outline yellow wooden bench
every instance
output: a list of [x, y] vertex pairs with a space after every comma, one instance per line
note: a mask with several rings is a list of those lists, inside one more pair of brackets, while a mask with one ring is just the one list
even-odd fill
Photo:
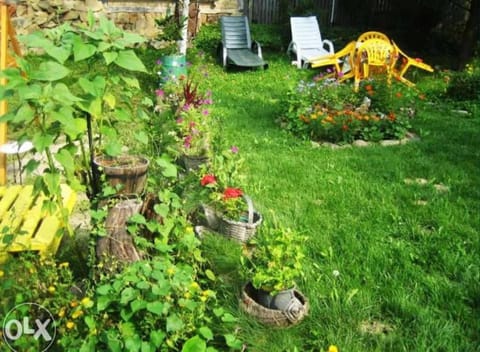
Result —
[[[50, 215], [41, 209], [44, 198], [40, 197], [35, 198], [32, 193], [33, 189], [32, 185], [20, 186], [22, 185], [14, 185], [12, 186], [0, 186], [0, 264], [9, 258], [10, 253], [25, 251], [37, 251], [43, 257], [54, 255], [57, 251], [64, 232], [64, 228], [62, 222], [62, 215], [58, 212]], [[71, 213], [76, 202], [77, 195], [68, 185], [62, 185], [62, 199], [63, 207]]]

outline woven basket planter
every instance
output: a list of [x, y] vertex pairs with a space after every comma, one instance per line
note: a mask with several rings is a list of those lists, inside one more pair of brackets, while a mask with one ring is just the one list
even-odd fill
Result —
[[302, 293], [297, 290], [294, 290], [295, 297], [302, 303], [302, 306], [284, 310], [286, 311], [267, 308], [257, 302], [257, 290], [253, 287], [251, 283], [247, 283], [243, 288], [240, 303], [241, 309], [254, 318], [264, 324], [279, 327], [286, 327], [294, 325], [300, 322], [308, 314], [309, 308], [309, 303], [307, 298]]
[[231, 220], [224, 217], [220, 217], [219, 226], [219, 232], [240, 242], [245, 242], [252, 237], [255, 233], [257, 227], [261, 224], [262, 220], [262, 216], [254, 210], [253, 203], [250, 197], [245, 195], [243, 196], [248, 206], [248, 212], [247, 221], [245, 222]]
[[208, 163], [209, 159], [207, 156], [195, 156], [183, 155], [181, 159], [181, 163], [182, 163], [186, 171], [194, 171], [198, 170], [202, 166]]

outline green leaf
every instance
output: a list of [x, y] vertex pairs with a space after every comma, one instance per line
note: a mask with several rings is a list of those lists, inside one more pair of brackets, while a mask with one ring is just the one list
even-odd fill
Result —
[[138, 311], [146, 308], [147, 304], [145, 301], [138, 299], [133, 301], [132, 301], [130, 305], [132, 312], [134, 313]]
[[143, 63], [138, 57], [133, 50], [126, 50], [124, 51], [120, 51], [114, 63], [123, 68], [132, 71], [137, 71], [147, 73], [147, 71]]
[[59, 80], [67, 76], [70, 72], [70, 70], [64, 66], [56, 62], [53, 61], [41, 62], [36, 69], [26, 73], [30, 79], [34, 79], [44, 81], [54, 81]]
[[236, 319], [232, 314], [228, 313], [226, 313], [222, 316], [221, 320], [224, 322], [229, 323], [233, 323], [237, 321], [237, 317]]
[[57, 101], [61, 102], [64, 104], [72, 104], [76, 102], [82, 101], [82, 99], [73, 95], [65, 84], [61, 83], [59, 83], [54, 86], [53, 91], [53, 95]]
[[106, 285], [99, 286], [96, 290], [97, 294], [102, 295], [109, 295], [112, 289], [112, 286], [109, 284], [104, 284]]
[[73, 178], [73, 174], [75, 170], [75, 162], [73, 156], [65, 149], [61, 149], [60, 151], [56, 153], [55, 157], [58, 162], [62, 165], [67, 175], [72, 176]]
[[84, 60], [89, 58], [95, 54], [96, 52], [96, 48], [94, 45], [83, 42], [83, 40], [79, 37], [74, 39], [73, 43], [73, 47], [74, 61], [76, 62]]
[[180, 351], [185, 352], [205, 352], [206, 350], [206, 342], [197, 335], [187, 340], [183, 346], [182, 350]]
[[97, 310], [100, 311], [100, 312], [105, 310], [109, 305], [112, 301], [110, 297], [111, 296], [101, 296], [97, 298]]
[[129, 322], [124, 322], [119, 324], [119, 329], [123, 338], [125, 339], [131, 337], [135, 336], [135, 327], [133, 323]]
[[215, 275], [210, 269], [206, 269], [205, 272], [205, 276], [206, 274], [207, 278], [211, 280], [211, 281], [215, 281], [216, 280], [216, 276]]
[[214, 337], [212, 330], [208, 327], [206, 326], [202, 326], [204, 327], [199, 328], [199, 333], [207, 340], [212, 340]]
[[143, 144], [146, 145], [148, 144], [149, 140], [147, 133], [143, 132], [145, 131], [140, 131], [136, 133], [135, 134], [135, 138], [138, 142]]
[[126, 110], [122, 108], [119, 108], [115, 110], [113, 114], [115, 118], [119, 121], [121, 121], [128, 122], [132, 120], [131, 113]]
[[157, 164], [162, 170], [162, 174], [164, 177], [171, 178], [176, 178], [177, 176], [177, 169], [176, 165], [170, 162], [170, 161], [163, 158], [159, 158], [155, 160]]
[[109, 156], [117, 156], [121, 154], [122, 150], [122, 145], [117, 141], [112, 141], [105, 145], [105, 153]]
[[140, 85], [138, 79], [137, 79], [134, 77], [129, 77], [121, 76], [121, 78], [127, 85], [128, 86], [134, 88], [140, 89]]
[[46, 134], [42, 134], [41, 132], [36, 132], [38, 133], [35, 133], [32, 139], [32, 142], [35, 148], [38, 152], [42, 152], [48, 147], [52, 145], [54, 140], [54, 136]]
[[136, 290], [131, 287], [126, 287], [121, 293], [121, 295], [120, 304], [124, 305], [131, 301], [135, 299], [138, 293]]
[[162, 315], [164, 309], [164, 305], [162, 302], [158, 302], [158, 301], [156, 302], [151, 302], [147, 304], [146, 309], [150, 312], [158, 315]]
[[63, 47], [59, 47], [52, 45], [45, 45], [44, 48], [48, 55], [49, 55], [57, 61], [62, 64], [69, 58], [71, 54], [71, 50], [67, 48]]
[[118, 55], [118, 53], [116, 52], [103, 52], [103, 56], [105, 60], [107, 66], [109, 65], [117, 59]]
[[92, 95], [93, 96], [98, 97], [102, 96], [105, 90], [106, 84], [106, 82], [105, 77], [101, 76], [97, 76], [91, 81], [83, 77], [79, 78], [78, 82], [81, 88], [87, 93]]
[[27, 104], [23, 104], [17, 111], [14, 118], [11, 121], [15, 123], [22, 123], [29, 124], [35, 117], [35, 113], [33, 109]]
[[156, 204], [154, 205], [154, 209], [155, 213], [165, 218], [168, 215], [169, 211], [169, 206], [166, 204], [160, 203], [162, 204]]
[[184, 324], [182, 320], [175, 314], [173, 314], [167, 317], [167, 319], [166, 328], [167, 332], [174, 332], [179, 331], [183, 328]]
[[224, 335], [226, 342], [227, 346], [232, 347], [230, 348], [238, 349], [242, 348], [243, 343], [242, 342], [242, 341], [232, 334], [226, 334]]
[[163, 342], [164, 338], [165, 340], [166, 335], [163, 331], [159, 330], [155, 330], [150, 332], [150, 341], [156, 348], [160, 347]]

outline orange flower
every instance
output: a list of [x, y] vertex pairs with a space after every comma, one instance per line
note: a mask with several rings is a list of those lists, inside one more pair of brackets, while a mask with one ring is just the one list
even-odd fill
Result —
[[392, 112], [390, 112], [388, 116], [389, 120], [393, 122], [396, 120], [395, 114]]
[[415, 58], [416, 63], [417, 62], [421, 62], [420, 63], [424, 61], [420, 58]]
[[372, 85], [368, 84], [370, 85], [366, 85], [365, 88], [366, 90], [370, 92], [370, 91], [374, 90], [373, 89]]
[[426, 98], [425, 94], [421, 94], [418, 96], [420, 100], [425, 100]]
[[344, 124], [343, 126], [342, 124], [342, 130], [344, 131], [348, 131], [349, 128], [348, 125]]
[[401, 98], [402, 97], [402, 93], [401, 92], [397, 92], [396, 95], [396, 97]]

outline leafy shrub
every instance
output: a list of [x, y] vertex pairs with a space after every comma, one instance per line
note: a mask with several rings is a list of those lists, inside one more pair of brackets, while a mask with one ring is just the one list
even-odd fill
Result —
[[286, 47], [284, 37], [285, 37], [283, 32], [285, 27], [278, 25], [252, 24], [251, 27], [251, 31], [252, 39], [260, 43], [262, 49], [267, 49], [275, 51], [281, 51]]
[[403, 138], [411, 127], [410, 120], [415, 114], [418, 99], [424, 99], [424, 96], [396, 81], [388, 84], [385, 79], [378, 78], [364, 81], [360, 84], [359, 92], [355, 93], [350, 85], [330, 79], [317, 76], [310, 82], [302, 81], [292, 90], [288, 94], [284, 125], [288, 129], [304, 137], [317, 141], [325, 141], [337, 143], [349, 143], [356, 139], [371, 141], [394, 138], [398, 139]]
[[193, 41], [195, 48], [196, 48], [205, 52], [213, 56], [217, 55], [216, 54], [217, 47], [221, 41], [221, 30], [219, 24], [203, 24]]
[[446, 94], [447, 98], [457, 101], [480, 101], [480, 69], [475, 69], [472, 65], [468, 65], [466, 70], [452, 75], [451, 79], [447, 88]]

